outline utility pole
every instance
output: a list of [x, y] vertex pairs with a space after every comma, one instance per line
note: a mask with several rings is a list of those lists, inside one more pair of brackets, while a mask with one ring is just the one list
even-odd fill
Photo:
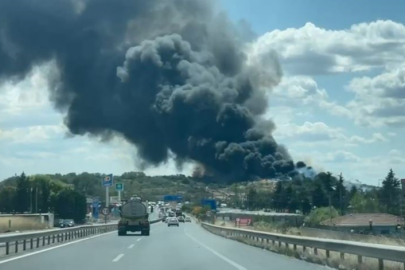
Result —
[[38, 213], [38, 187], [36, 187], [35, 190], [36, 190], [35, 199], [35, 212]]
[[330, 222], [331, 227], [332, 225], [332, 212], [331, 199], [332, 195], [330, 193], [329, 196], [329, 208]]
[[109, 186], [106, 186], [106, 207], [109, 207]]
[[343, 177], [341, 172], [339, 179], [339, 185], [340, 183], [339, 189], [340, 205], [340, 211], [341, 215], [343, 215], [343, 211], [342, 198], [343, 180]]
[[33, 213], [33, 209], [32, 196], [33, 189], [31, 186], [30, 191], [30, 209], [31, 215]]

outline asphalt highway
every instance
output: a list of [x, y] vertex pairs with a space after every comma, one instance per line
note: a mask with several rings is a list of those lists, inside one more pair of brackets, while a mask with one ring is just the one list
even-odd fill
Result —
[[289, 257], [270, 252], [212, 234], [194, 223], [181, 223], [179, 227], [168, 227], [164, 222], [151, 225], [151, 236], [142, 236], [136, 233], [125, 236], [118, 236], [116, 231], [77, 240], [60, 245], [47, 247], [31, 252], [21, 253], [8, 257], [0, 257], [0, 270], [23, 270], [28, 269], [57, 270], [95, 269], [100, 270], [123, 269], [140, 269], [144, 270], [167, 269], [186, 270], [190, 269], [197, 270], [210, 269], [229, 270], [240, 269], [257, 270], [261, 269], [304, 270], [328, 269], [325, 267], [312, 264]]

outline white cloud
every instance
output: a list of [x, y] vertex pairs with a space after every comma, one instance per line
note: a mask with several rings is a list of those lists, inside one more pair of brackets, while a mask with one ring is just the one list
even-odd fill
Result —
[[279, 125], [274, 133], [276, 137], [281, 138], [294, 138], [299, 141], [306, 141], [322, 143], [327, 142], [333, 141], [337, 142], [351, 146], [359, 144], [368, 144], [380, 142], [385, 142], [389, 140], [380, 133], [374, 133], [371, 138], [365, 138], [357, 135], [353, 136], [346, 136], [342, 128], [335, 128], [329, 126], [323, 122], [306, 122], [301, 125], [293, 124], [289, 124]]
[[0, 104], [0, 115], [6, 115], [10, 116], [14, 115], [25, 114], [28, 112], [42, 109], [45, 107], [51, 107], [48, 96], [48, 81], [47, 77], [55, 67], [51, 63], [40, 67], [36, 67], [28, 74], [24, 80], [16, 82], [12, 81], [7, 81], [2, 85], [0, 85], [0, 91], [1, 95]]
[[396, 149], [392, 149], [391, 151], [390, 149], [389, 156], [400, 156], [402, 152], [400, 150]]
[[339, 150], [338, 151], [332, 152], [327, 154], [325, 160], [326, 162], [343, 163], [352, 163], [359, 162], [361, 159], [357, 156], [354, 154], [350, 152]]
[[375, 67], [385, 67], [389, 65], [396, 65], [403, 62], [405, 59], [403, 52], [405, 49], [405, 25], [388, 20], [379, 20], [371, 23], [363, 23], [352, 25], [349, 29], [339, 30], [329, 30], [318, 27], [311, 23], [306, 24], [300, 28], [291, 28], [284, 30], [275, 30], [267, 33], [258, 38], [249, 48], [249, 59], [259, 59], [270, 52], [276, 51], [284, 69], [291, 74], [319, 74], [343, 72], [351, 72], [369, 70]]
[[282, 79], [280, 84], [274, 89], [272, 98], [273, 97], [280, 99], [287, 102], [293, 102], [298, 101], [304, 104], [310, 103], [313, 100], [317, 100], [326, 99], [328, 95], [324, 89], [320, 89], [314, 79], [310, 77], [306, 76], [287, 76]]
[[368, 77], [356, 78], [351, 81], [348, 86], [348, 89], [354, 93], [355, 97], [348, 105], [348, 107], [353, 113], [357, 122], [373, 126], [382, 126], [386, 125], [391, 126], [405, 126], [405, 65], [398, 66], [398, 68], [386, 71], [386, 72], [374, 77]]
[[28, 143], [32, 144], [41, 143], [48, 140], [53, 138], [58, 135], [64, 135], [67, 131], [66, 127], [61, 124], [59, 125], [55, 125], [33, 126], [26, 127], [7, 129], [0, 129], [0, 141], [3, 141], [3, 143]]

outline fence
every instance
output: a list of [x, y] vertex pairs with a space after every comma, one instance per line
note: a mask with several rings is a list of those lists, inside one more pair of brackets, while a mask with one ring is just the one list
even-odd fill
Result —
[[[32, 233], [24, 233], [9, 235], [0, 235], [0, 255], [7, 255], [30, 249], [30, 250], [52, 244], [65, 242], [108, 232], [117, 230], [117, 224], [87, 225], [63, 229], [56, 229], [48, 230]], [[151, 224], [161, 221], [161, 218], [156, 220], [150, 221]]]
[[356, 255], [358, 264], [362, 264], [364, 257], [374, 258], [378, 260], [378, 268], [382, 270], [384, 269], [384, 260], [393, 261], [403, 263], [405, 268], [405, 248], [401, 247], [364, 243], [359, 243], [348, 241], [315, 238], [285, 235], [272, 233], [260, 232], [234, 228], [226, 228], [205, 223], [201, 225], [206, 229], [217, 234], [228, 237], [239, 237], [256, 241], [265, 242], [269, 243], [271, 241], [274, 246], [277, 242], [280, 248], [283, 244], [287, 249], [292, 245], [293, 250], [297, 250], [297, 246], [301, 246], [304, 251], [308, 248], [313, 248], [314, 254], [318, 255], [318, 249], [325, 250], [327, 258], [330, 258], [330, 253], [331, 251], [340, 253], [340, 258], [344, 259], [345, 254], [349, 254]]

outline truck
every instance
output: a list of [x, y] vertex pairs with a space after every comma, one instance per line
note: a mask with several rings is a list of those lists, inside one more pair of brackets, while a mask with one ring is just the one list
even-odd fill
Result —
[[127, 234], [127, 232], [136, 232], [140, 231], [142, 235], [150, 236], [150, 229], [149, 216], [146, 205], [141, 202], [142, 201], [136, 200], [131, 200], [126, 203], [120, 207], [120, 215], [121, 217], [118, 223], [118, 236], [123, 236]]

